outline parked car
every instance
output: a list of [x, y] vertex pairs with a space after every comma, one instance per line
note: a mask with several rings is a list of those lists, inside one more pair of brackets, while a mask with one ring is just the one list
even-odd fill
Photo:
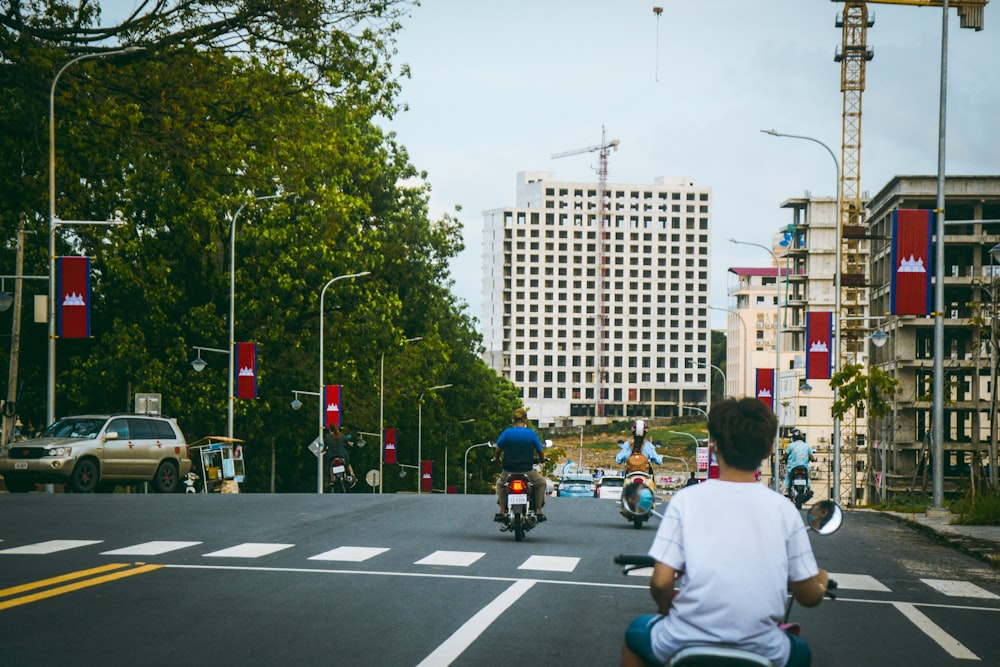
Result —
[[574, 474], [564, 476], [557, 487], [557, 497], [594, 497], [594, 491], [595, 485], [592, 477], [588, 474]]
[[9, 492], [27, 492], [33, 490], [37, 483], [65, 483], [69, 490], [80, 493], [112, 489], [115, 483], [149, 481], [156, 492], [170, 493], [178, 490], [181, 478], [189, 472], [192, 465], [186, 441], [176, 421], [170, 418], [133, 414], [115, 415], [87, 415], [62, 418], [50, 425], [36, 438], [12, 443], [0, 452], [0, 473]]
[[595, 497], [602, 499], [620, 500], [623, 491], [624, 483], [624, 477], [615, 475], [612, 476], [606, 475], [599, 480], [594, 493]]

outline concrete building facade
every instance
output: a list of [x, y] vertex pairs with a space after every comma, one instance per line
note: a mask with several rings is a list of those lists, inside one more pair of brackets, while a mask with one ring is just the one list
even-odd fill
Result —
[[601, 204], [598, 183], [557, 181], [553, 172], [520, 172], [517, 177], [516, 205], [484, 212], [482, 324], [485, 362], [519, 388], [533, 422], [542, 427], [581, 425], [642, 417], [653, 418], [692, 414], [685, 406], [706, 410], [709, 398], [710, 366], [710, 254], [712, 210], [712, 190], [687, 178], [660, 177], [652, 185], [606, 184], [603, 247], [600, 233]]

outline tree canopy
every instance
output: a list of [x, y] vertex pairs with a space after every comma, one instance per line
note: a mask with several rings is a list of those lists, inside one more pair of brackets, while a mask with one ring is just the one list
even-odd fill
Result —
[[[56, 215], [65, 220], [105, 220], [113, 209], [123, 211], [126, 226], [58, 226], [57, 253], [92, 257], [92, 339], [57, 342], [57, 414], [129, 410], [135, 392], [162, 393], [165, 413], [177, 417], [189, 440], [226, 431], [227, 358], [206, 351], [206, 371], [192, 371], [193, 345], [227, 350], [232, 272], [235, 340], [258, 343], [258, 401], [235, 400], [235, 437], [246, 438], [250, 488], [266, 491], [274, 448], [277, 491], [315, 490], [315, 460], [305, 447], [317, 434], [319, 405], [305, 395], [300, 413], [288, 408], [294, 390], [318, 392], [321, 383], [342, 385], [345, 430], [377, 432], [381, 410], [386, 425], [400, 428], [400, 461], [416, 464], [417, 398], [428, 387], [446, 383], [455, 387], [426, 398], [422, 410], [424, 457], [443, 462], [445, 445], [455, 473], [462, 464], [458, 445], [494, 438], [519, 400], [517, 390], [484, 365], [474, 321], [452, 293], [448, 261], [462, 249], [461, 225], [455, 216], [429, 217], [427, 176], [410, 163], [406, 149], [377, 124], [397, 112], [406, 66], [395, 64], [394, 36], [413, 3], [401, 1], [309, 0], [285, 3], [140, 0], [131, 14], [115, 25], [102, 24], [99, 2], [0, 2], [0, 80], [7, 95], [0, 101], [3, 263], [13, 268], [16, 222], [24, 219], [33, 234], [25, 246], [25, 273], [47, 273], [49, 96], [54, 106]], [[23, 423], [40, 427], [45, 413], [45, 338], [27, 316], [22, 339], [18, 404]], [[325, 293], [323, 378], [319, 378], [320, 290], [334, 277], [367, 271], [370, 275], [333, 283]], [[358, 450], [357, 472], [378, 464], [376, 447]], [[55, 74], [77, 55], [108, 53], [68, 66], [53, 88]], [[145, 47], [138, 53], [112, 54], [123, 46]], [[25, 292], [45, 293], [45, 286], [25, 283]], [[421, 188], [401, 187], [415, 177], [424, 179]]]

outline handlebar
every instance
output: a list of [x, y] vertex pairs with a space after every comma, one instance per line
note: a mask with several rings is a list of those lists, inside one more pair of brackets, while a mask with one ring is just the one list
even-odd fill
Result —
[[836, 581], [832, 579], [829, 579], [827, 585], [825, 595], [832, 599], [836, 599], [836, 595], [838, 587], [838, 585]]
[[620, 554], [614, 558], [614, 563], [621, 565], [630, 565], [638, 567], [653, 567], [655, 563], [655, 559], [647, 555], [638, 555]]

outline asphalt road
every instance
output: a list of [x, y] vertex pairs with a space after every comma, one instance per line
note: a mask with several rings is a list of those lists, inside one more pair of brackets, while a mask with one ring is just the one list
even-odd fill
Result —
[[[4, 664], [173, 665], [189, 660], [212, 665], [288, 664], [301, 665], [617, 665], [622, 632], [631, 617], [652, 610], [644, 577], [624, 577], [611, 560], [616, 553], [644, 553], [657, 522], [637, 531], [617, 514], [612, 500], [552, 498], [546, 509], [550, 517], [519, 543], [492, 522], [493, 499], [485, 496], [399, 495], [25, 495], [0, 495], [0, 653]], [[812, 539], [819, 561], [841, 582], [841, 598], [812, 609], [792, 610], [816, 656], [814, 665], [918, 665], [999, 664], [1000, 573], [878, 513], [848, 513], [844, 527], [836, 535]]]

